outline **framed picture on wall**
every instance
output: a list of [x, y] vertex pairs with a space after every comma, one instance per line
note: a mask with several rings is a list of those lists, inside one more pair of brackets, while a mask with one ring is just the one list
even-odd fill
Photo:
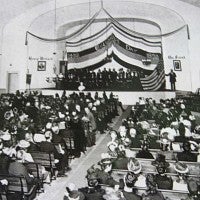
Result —
[[46, 71], [46, 61], [38, 61], [37, 71]]
[[174, 70], [175, 71], [182, 71], [181, 66], [181, 61], [179, 60], [173, 60]]

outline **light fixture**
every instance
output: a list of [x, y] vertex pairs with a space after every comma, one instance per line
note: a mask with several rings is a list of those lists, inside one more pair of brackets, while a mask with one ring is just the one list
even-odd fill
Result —
[[[57, 8], [56, 4], [57, 4], [56, 0], [55, 0], [54, 11], [54, 39], [56, 39], [56, 28], [57, 20], [56, 22], [57, 16], [57, 12], [56, 8]], [[53, 55], [54, 55], [58, 54], [56, 52], [56, 41], [54, 41], [54, 50]]]

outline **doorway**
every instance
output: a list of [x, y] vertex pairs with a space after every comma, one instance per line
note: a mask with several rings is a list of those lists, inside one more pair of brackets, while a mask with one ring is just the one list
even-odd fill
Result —
[[19, 88], [19, 74], [15, 72], [11, 73], [8, 73], [8, 93], [15, 93], [17, 89], [18, 90]]

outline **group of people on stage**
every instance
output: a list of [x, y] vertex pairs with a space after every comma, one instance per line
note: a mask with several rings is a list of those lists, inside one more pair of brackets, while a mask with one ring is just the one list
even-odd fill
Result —
[[[0, 98], [0, 174], [12, 176], [23, 176], [26, 178], [28, 185], [37, 184], [38, 178], [33, 176], [32, 172], [27, 169], [25, 163], [34, 162], [34, 153], [41, 152], [49, 153], [54, 155], [55, 169], [53, 173], [54, 177], [66, 175], [67, 171], [70, 170], [68, 162], [69, 157], [80, 157], [81, 153], [85, 153], [86, 148], [95, 145], [96, 132], [104, 133], [113, 118], [118, 115], [118, 105], [122, 106], [112, 92], [108, 97], [104, 91], [102, 98], [97, 91], [93, 98], [90, 93], [73, 93], [67, 97], [65, 90], [60, 97], [57, 93], [55, 97], [50, 95], [44, 95], [40, 92], [21, 92], [17, 91], [16, 94], [3, 94]], [[9, 184], [4, 180], [0, 181], [0, 190], [4, 185], [4, 183]], [[49, 169], [43, 167], [42, 171], [45, 175]]]
[[[126, 71], [122, 68], [117, 71], [113, 67], [112, 71], [109, 67], [108, 71], [105, 67], [102, 71], [102, 69], [98, 69], [97, 71], [91, 71], [87, 69], [78, 69], [74, 68], [66, 71], [65, 76], [61, 73], [57, 75], [57, 76], [53, 78], [53, 81], [56, 82], [56, 88], [59, 89], [63, 89], [76, 90], [79, 85], [79, 83], [82, 83], [87, 90], [113, 90], [142, 91], [143, 89], [142, 84], [141, 86], [140, 78], [144, 78], [145, 76], [144, 72], [143, 71], [139, 71], [128, 69]], [[169, 74], [165, 74], [165, 76], [169, 76], [169, 80], [171, 88], [171, 92], [176, 90], [176, 82], [177, 82], [176, 78], [177, 78], [176, 74], [172, 69]], [[50, 81], [48, 77], [46, 81]]]
[[[137, 90], [137, 86], [140, 82], [140, 77], [144, 77], [143, 71], [138, 71], [127, 69], [126, 71], [122, 68], [118, 71], [115, 70], [115, 68], [106, 70], [108, 69], [104, 68], [103, 70], [101, 69], [96, 70], [98, 71], [91, 71], [87, 69], [79, 69], [73, 68], [75, 69], [68, 70], [66, 73], [65, 78], [62, 74], [58, 75], [58, 80], [62, 81], [65, 80], [67, 88], [76, 89], [77, 83], [78, 83], [82, 82], [88, 90], [89, 89], [99, 89], [101, 90], [108, 89], [112, 90], [117, 89], [127, 89], [127, 90], [136, 88]], [[123, 88], [121, 88], [122, 86], [123, 84]]]
[[[102, 158], [97, 164], [93, 165], [88, 169], [86, 178], [88, 182], [88, 186], [83, 188], [76, 189], [74, 185], [73, 190], [82, 200], [86, 199], [127, 200], [142, 200], [146, 199], [151, 200], [160, 200], [173, 199], [182, 199], [182, 195], [184, 195], [183, 199], [192, 200], [196, 200], [200, 198], [199, 164], [200, 158], [200, 127], [197, 123], [195, 118], [190, 109], [188, 109], [183, 100], [170, 99], [164, 100], [162, 98], [158, 104], [151, 98], [146, 99], [140, 98], [137, 104], [133, 106], [130, 115], [122, 121], [122, 126], [120, 126], [118, 131], [113, 130], [109, 132], [112, 140], [107, 143], [107, 152], [102, 154]], [[69, 189], [66, 193], [64, 199], [68, 199], [73, 192]], [[167, 196], [166, 190], [168, 193], [173, 190], [172, 196]], [[158, 150], [153, 151], [149, 149]]]

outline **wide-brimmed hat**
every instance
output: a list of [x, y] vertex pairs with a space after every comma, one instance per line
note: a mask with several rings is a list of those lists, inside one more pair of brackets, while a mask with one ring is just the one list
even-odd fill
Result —
[[170, 145], [170, 140], [166, 138], [162, 138], [159, 140], [156, 141], [164, 145]]
[[120, 200], [121, 198], [119, 192], [116, 192], [114, 189], [114, 188], [107, 187], [106, 190], [106, 194], [103, 195], [103, 198], [107, 200]]
[[51, 129], [52, 127], [52, 123], [48, 122], [46, 125], [46, 129]]
[[58, 115], [60, 119], [63, 119], [65, 116], [63, 113], [59, 112], [58, 111]]
[[141, 164], [137, 159], [133, 158], [129, 158], [127, 166], [128, 170], [129, 171], [135, 173], [133, 174], [137, 174], [140, 173], [142, 168]]
[[130, 192], [130, 189], [128, 188], [132, 188], [137, 180], [138, 179], [136, 174], [132, 172], [128, 172], [124, 177], [124, 180], [125, 186], [129, 187], [125, 189], [125, 188], [123, 189], [128, 190], [125, 192]]
[[46, 131], [44, 135], [46, 139], [47, 138], [51, 138], [52, 136], [52, 132], [50, 131]]
[[138, 124], [140, 124], [142, 128], [142, 129], [147, 130], [151, 129], [150, 128], [150, 124], [146, 121], [142, 121], [137, 123]]
[[8, 120], [14, 116], [12, 111], [11, 110], [6, 112], [5, 111], [4, 117], [7, 121]]
[[1, 137], [2, 140], [5, 141], [10, 141], [11, 139], [11, 134], [7, 131], [5, 132], [4, 133]]
[[120, 126], [119, 128], [119, 132], [122, 133], [127, 131], [125, 126]]
[[183, 123], [185, 127], [190, 128], [191, 128], [191, 121], [184, 119], [186, 120], [182, 120], [182, 124]]
[[114, 151], [115, 151], [118, 146], [119, 145], [115, 142], [113, 141], [109, 141], [111, 142], [108, 142], [107, 146], [109, 150], [113, 152]]
[[181, 174], [185, 174], [189, 172], [189, 170], [188, 166], [184, 163], [178, 161], [178, 162], [175, 163], [174, 167], [175, 171]]
[[31, 145], [30, 144], [28, 141], [24, 140], [20, 140], [18, 144], [19, 147], [22, 148], [27, 148]]
[[135, 137], [136, 135], [136, 129], [132, 128], [130, 128], [129, 133], [131, 137]]
[[85, 198], [85, 196], [83, 195], [84, 194], [76, 190], [72, 191], [71, 191], [68, 196], [67, 196], [69, 200], [84, 200]]
[[59, 127], [57, 126], [53, 126], [52, 129], [53, 133], [58, 133], [59, 131]]
[[109, 133], [112, 139], [116, 139], [117, 135], [118, 135], [117, 132], [118, 131], [113, 130], [112, 129]]
[[33, 138], [36, 143], [40, 143], [41, 142], [46, 141], [46, 139], [44, 135], [45, 134], [35, 134]]

